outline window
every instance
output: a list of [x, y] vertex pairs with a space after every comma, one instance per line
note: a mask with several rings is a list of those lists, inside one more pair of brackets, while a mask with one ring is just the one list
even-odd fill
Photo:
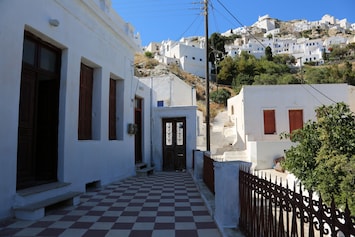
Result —
[[93, 77], [94, 69], [81, 63], [80, 78], [80, 85], [79, 100], [79, 104], [78, 139], [81, 140], [88, 140], [92, 139], [92, 106], [93, 84]]
[[164, 107], [164, 101], [157, 101], [157, 106], [160, 107]]
[[299, 129], [303, 127], [303, 110], [289, 110], [289, 121], [290, 133], [292, 133], [292, 131]]
[[276, 134], [276, 130], [275, 115], [275, 110], [265, 110], [263, 111], [264, 123], [264, 134]]
[[115, 140], [117, 139], [116, 130], [116, 80], [112, 79], [110, 79], [109, 92], [109, 140]]

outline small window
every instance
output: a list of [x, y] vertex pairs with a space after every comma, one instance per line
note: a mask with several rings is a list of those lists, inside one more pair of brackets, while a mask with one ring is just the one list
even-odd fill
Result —
[[172, 122], [168, 122], [165, 124], [166, 128], [165, 126], [166, 132], [165, 143], [167, 146], [171, 146], [172, 144], [172, 140], [173, 136], [172, 129], [173, 129]]
[[176, 125], [176, 145], [180, 146], [183, 145], [184, 145], [184, 123], [182, 122], [177, 122]]
[[29, 40], [30, 39], [26, 39], [24, 40], [23, 51], [23, 61], [31, 65], [34, 65], [35, 63], [35, 43]]
[[157, 101], [157, 106], [160, 107], [164, 107], [164, 101]]
[[276, 129], [275, 114], [275, 110], [265, 110], [263, 111], [264, 121], [264, 134], [276, 134]]
[[56, 53], [46, 48], [42, 47], [40, 53], [40, 68], [51, 72], [55, 72], [57, 67], [57, 57]]

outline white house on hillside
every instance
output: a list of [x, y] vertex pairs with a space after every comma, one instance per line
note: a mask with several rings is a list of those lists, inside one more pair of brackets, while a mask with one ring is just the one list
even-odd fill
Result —
[[325, 84], [305, 85], [279, 85], [257, 86], [244, 86], [238, 95], [228, 100], [228, 113], [230, 120], [234, 123], [235, 139], [234, 146], [239, 151], [244, 151], [247, 155], [247, 159], [253, 163], [256, 169], [265, 169], [272, 168], [274, 159], [284, 155], [283, 151], [291, 146], [291, 142], [287, 140], [280, 140], [280, 134], [284, 132], [290, 132], [303, 126], [306, 121], [315, 119], [315, 109], [322, 105], [329, 105], [338, 102], [343, 102], [348, 103], [355, 100], [355, 94], [353, 89], [345, 84]]
[[269, 15], [265, 15], [263, 16], [259, 16], [258, 21], [252, 25], [265, 30], [268, 31], [274, 30], [276, 28], [275, 23], [275, 19], [271, 18]]
[[150, 52], [154, 54], [158, 54], [160, 50], [161, 44], [156, 42], [152, 42], [143, 50], [146, 52]]
[[200, 77], [205, 77], [205, 58], [204, 41], [203, 37], [192, 37], [188, 38], [183, 38], [178, 42], [169, 40], [161, 42], [160, 52], [156, 57], [159, 61], [168, 65], [171, 64], [175, 64], [182, 68], [185, 71]]

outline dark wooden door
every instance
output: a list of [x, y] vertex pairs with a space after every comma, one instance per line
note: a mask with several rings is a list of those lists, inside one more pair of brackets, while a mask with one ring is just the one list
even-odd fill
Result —
[[21, 189], [57, 180], [58, 140], [59, 95], [59, 84], [60, 76], [59, 72], [60, 64], [60, 51], [28, 33], [26, 33], [24, 43], [23, 62], [21, 80], [18, 131], [17, 177], [17, 189]]
[[19, 112], [18, 139], [17, 169], [17, 187], [19, 188], [26, 187], [31, 184], [31, 180], [35, 180], [35, 165], [33, 161], [35, 140], [35, 117], [36, 85], [36, 80], [32, 79], [35, 77], [35, 73], [29, 70], [24, 69], [22, 73]]
[[142, 131], [142, 108], [143, 100], [140, 98], [135, 98], [135, 124], [137, 127], [137, 129], [135, 135], [135, 163], [141, 163], [142, 161], [142, 140], [143, 136]]
[[168, 171], [185, 170], [186, 168], [186, 118], [164, 118], [163, 121], [163, 170]]

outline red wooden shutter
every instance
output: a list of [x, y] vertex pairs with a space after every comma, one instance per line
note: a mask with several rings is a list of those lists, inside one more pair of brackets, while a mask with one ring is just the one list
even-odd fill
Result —
[[81, 63], [80, 80], [79, 105], [78, 134], [78, 140], [88, 140], [92, 139], [92, 104], [93, 82], [93, 69]]
[[112, 79], [110, 79], [109, 98], [109, 138], [110, 140], [114, 140], [117, 139], [116, 132], [116, 81]]
[[263, 111], [264, 117], [264, 134], [275, 134], [276, 132], [275, 114], [275, 110], [265, 110]]
[[289, 119], [290, 133], [295, 130], [303, 127], [303, 110], [289, 110]]

